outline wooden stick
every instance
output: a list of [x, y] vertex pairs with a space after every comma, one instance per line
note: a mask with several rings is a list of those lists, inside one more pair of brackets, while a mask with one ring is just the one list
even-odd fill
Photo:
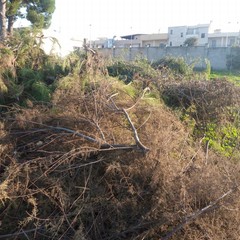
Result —
[[148, 152], [149, 150], [149, 148], [148, 148], [141, 143], [139, 138], [138, 135], [137, 131], [132, 122], [128, 114], [125, 109], [122, 109], [122, 111], [126, 117], [132, 129], [134, 136], [135, 141], [137, 146], [142, 150], [144, 151], [142, 152]]
[[3, 238], [8, 239], [14, 237], [16, 237], [22, 234], [26, 235], [24, 234], [34, 232], [37, 230], [39, 230], [43, 228], [44, 227], [39, 227], [37, 228], [23, 231], [22, 229], [20, 232], [18, 232], [10, 234], [0, 235], [0, 239], [5, 239]]
[[236, 186], [225, 193], [220, 197], [218, 199], [211, 203], [207, 206], [189, 216], [185, 217], [185, 218], [182, 223], [181, 223], [175, 227], [172, 231], [168, 232], [165, 236], [160, 239], [161, 240], [167, 240], [171, 238], [174, 234], [180, 230], [186, 225], [196, 219], [200, 216], [210, 211], [211, 210], [216, 208], [218, 203], [222, 200], [229, 195], [230, 195], [237, 190], [238, 190], [238, 186]]

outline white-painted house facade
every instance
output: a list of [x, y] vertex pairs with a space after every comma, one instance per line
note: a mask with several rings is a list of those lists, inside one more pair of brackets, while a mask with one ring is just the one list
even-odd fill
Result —
[[214, 33], [209, 33], [210, 24], [200, 24], [193, 26], [174, 26], [168, 28], [168, 33], [148, 34], [136, 34], [123, 36], [119, 39], [114, 37], [111, 39], [105, 38], [101, 38], [97, 40], [91, 41], [90, 44], [93, 48], [121, 48], [144, 47], [163, 47], [170, 46], [175, 47], [184, 46], [184, 42], [189, 38], [196, 38], [197, 42], [196, 46], [203, 46], [212, 48], [221, 47], [230, 47], [236, 45], [240, 45], [240, 32], [222, 32], [219, 29], [214, 31]]
[[169, 27], [168, 30], [168, 46], [183, 46], [186, 39], [191, 38], [196, 38], [197, 40], [197, 46], [204, 46], [208, 44], [208, 40], [209, 24], [197, 24], [199, 25], [191, 26], [181, 26]]
[[217, 30], [215, 30], [214, 33], [210, 33], [208, 36], [208, 39], [209, 47], [215, 48], [216, 47], [231, 47], [235, 45], [239, 45], [239, 41], [240, 33], [238, 32], [221, 32], [221, 30], [219, 29]]

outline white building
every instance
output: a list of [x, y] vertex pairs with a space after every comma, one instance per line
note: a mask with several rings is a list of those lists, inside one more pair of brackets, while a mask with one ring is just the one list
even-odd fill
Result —
[[209, 47], [229, 47], [240, 44], [239, 43], [239, 39], [240, 33], [238, 32], [222, 32], [220, 31], [222, 30], [218, 29], [213, 32], [215, 33], [211, 33], [208, 35], [208, 39]]
[[165, 47], [168, 43], [168, 34], [166, 33], [159, 33], [157, 34], [145, 34], [140, 36], [141, 46], [142, 47]]
[[210, 24], [200, 24], [193, 26], [177, 26], [168, 28], [168, 33], [148, 34], [136, 34], [121, 36], [121, 38], [115, 38], [115, 36], [111, 39], [105, 38], [101, 38], [92, 42], [92, 48], [120, 48], [143, 47], [162, 47], [169, 46], [175, 47], [184, 46], [185, 41], [190, 38], [196, 38], [197, 42], [196, 46], [217, 47], [228, 47], [240, 44], [240, 32], [227, 32], [223, 33], [219, 29], [214, 31], [214, 33], [208, 33]]
[[196, 38], [197, 40], [197, 46], [206, 46], [204, 45], [208, 44], [208, 38], [209, 24], [198, 24], [200, 25], [190, 26], [183, 26], [169, 27], [168, 30], [168, 45], [171, 46], [183, 46], [186, 39], [191, 38]]

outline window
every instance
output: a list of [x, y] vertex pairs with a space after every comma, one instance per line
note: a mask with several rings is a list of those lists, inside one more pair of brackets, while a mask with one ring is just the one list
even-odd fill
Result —
[[170, 42], [170, 46], [172, 46], [172, 42]]
[[185, 34], [190, 35], [194, 35], [199, 33], [197, 32], [199, 32], [197, 28], [188, 28], [187, 31], [187, 33]]
[[201, 33], [201, 38], [205, 38], [205, 33]]
[[183, 33], [181, 33], [181, 39], [183, 37]]
[[171, 36], [173, 34], [173, 30], [171, 28], [170, 32]]
[[191, 35], [194, 34], [194, 29], [188, 28], [187, 31], [187, 35]]
[[229, 45], [232, 46], [234, 45], [235, 41], [235, 39], [230, 39]]
[[217, 41], [216, 40], [212, 40], [212, 47], [216, 47], [217, 45]]

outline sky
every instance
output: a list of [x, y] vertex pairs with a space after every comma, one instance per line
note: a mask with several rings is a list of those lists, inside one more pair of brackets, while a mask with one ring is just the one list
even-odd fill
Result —
[[102, 37], [112, 38], [114, 36], [121, 36], [130, 34], [145, 33], [166, 33], [169, 26], [177, 26], [203, 24], [211, 23], [210, 31], [221, 28], [224, 31], [240, 31], [240, 0], [117, 0], [56, 0], [56, 9], [53, 15], [51, 26], [48, 31], [48, 35], [53, 35], [59, 39], [63, 45], [69, 44], [70, 39], [74, 39], [80, 42], [85, 38], [92, 40]]

